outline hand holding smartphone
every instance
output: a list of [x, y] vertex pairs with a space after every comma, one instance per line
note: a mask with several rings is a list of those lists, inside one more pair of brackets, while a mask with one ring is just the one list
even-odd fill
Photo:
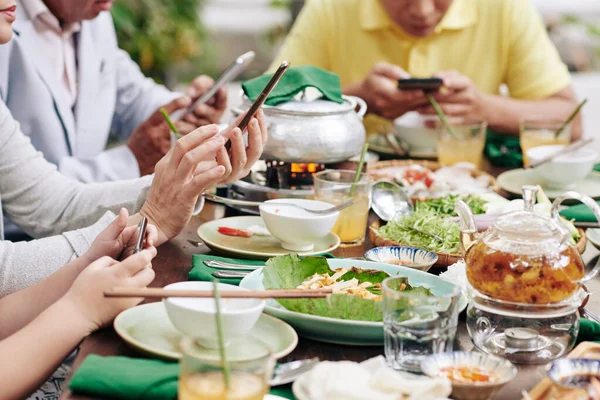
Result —
[[401, 90], [421, 90], [425, 92], [430, 92], [439, 90], [443, 84], [443, 80], [440, 78], [426, 78], [424, 79], [411, 78], [407, 79], [402, 79], [398, 80], [398, 88]]
[[190, 106], [185, 110], [177, 110], [170, 115], [173, 120], [181, 120], [185, 115], [194, 111], [200, 104], [204, 104], [214, 97], [218, 90], [232, 81], [240, 75], [255, 58], [255, 54], [252, 50], [238, 57], [223, 73], [217, 80], [213, 86], [203, 94]]

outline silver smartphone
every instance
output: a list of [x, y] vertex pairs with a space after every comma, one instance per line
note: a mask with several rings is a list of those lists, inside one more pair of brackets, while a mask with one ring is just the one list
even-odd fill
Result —
[[215, 95], [220, 88], [225, 86], [239, 76], [255, 58], [255, 52], [250, 51], [240, 56], [227, 68], [210, 89], [203, 94], [189, 107], [185, 110], [177, 110], [171, 114], [171, 120], [181, 120], [184, 115], [192, 112], [198, 105], [206, 103]]

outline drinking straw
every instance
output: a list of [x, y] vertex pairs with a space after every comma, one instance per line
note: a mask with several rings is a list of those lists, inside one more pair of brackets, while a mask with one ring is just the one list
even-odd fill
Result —
[[356, 189], [356, 185], [360, 179], [360, 175], [362, 171], [364, 163], [365, 156], [367, 152], [369, 145], [368, 143], [365, 143], [359, 161], [350, 192], [350, 196], [354, 196], [353, 195]]
[[230, 387], [230, 375], [229, 366], [226, 358], [226, 354], [223, 333], [222, 319], [219, 298], [220, 300], [218, 284], [218, 280], [214, 279], [213, 282], [213, 288], [215, 304], [216, 314], [216, 324], [219, 347], [220, 356], [223, 368], [223, 371], [225, 386], [228, 391]]
[[568, 124], [572, 122], [572, 121], [577, 115], [580, 111], [583, 106], [587, 103], [587, 99], [584, 99], [572, 113], [568, 118], [556, 132], [554, 137], [557, 138], [562, 132]]
[[170, 118], [170, 117], [167, 111], [163, 108], [161, 108], [160, 111], [169, 127], [176, 137], [179, 140], [182, 136]]
[[429, 102], [431, 104], [442, 123], [445, 127], [446, 129], [453, 139], [459, 139], [454, 130], [448, 121], [445, 115], [436, 100], [432, 96], [428, 94], [429, 95], [426, 95]]

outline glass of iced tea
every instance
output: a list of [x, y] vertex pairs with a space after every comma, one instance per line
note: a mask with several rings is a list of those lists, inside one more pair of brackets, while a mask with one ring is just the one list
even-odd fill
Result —
[[227, 386], [223, 364], [218, 355], [212, 356], [202, 349], [190, 338], [184, 338], [181, 343], [183, 356], [180, 362], [180, 373], [178, 391], [178, 400], [263, 400], [264, 396], [268, 393], [270, 388], [268, 382], [272, 378], [275, 361], [269, 348], [263, 344], [255, 346], [257, 350], [252, 356], [227, 353], [226, 357], [228, 361], [229, 371], [229, 382]]
[[469, 162], [473, 164], [477, 167], [481, 166], [486, 137], [487, 122], [482, 122], [460, 125], [452, 125], [454, 136], [447, 130], [440, 120], [433, 122], [438, 133], [438, 162], [443, 166], [450, 166], [460, 162]]
[[354, 245], [361, 244], [364, 240], [366, 232], [369, 213], [371, 202], [371, 196], [373, 179], [369, 174], [361, 173], [358, 181], [354, 184], [355, 171], [347, 170], [324, 170], [314, 175], [314, 179], [315, 199], [336, 205], [344, 202], [349, 199], [354, 199], [353, 205], [341, 211], [332, 232], [339, 236], [343, 245]]
[[555, 120], [539, 117], [522, 120], [520, 126], [520, 145], [522, 150], [524, 165], [529, 165], [529, 161], [526, 154], [529, 149], [540, 146], [547, 145], [566, 145], [570, 143], [571, 137], [571, 124], [568, 124], [558, 136], [554, 134], [563, 124], [565, 120]]

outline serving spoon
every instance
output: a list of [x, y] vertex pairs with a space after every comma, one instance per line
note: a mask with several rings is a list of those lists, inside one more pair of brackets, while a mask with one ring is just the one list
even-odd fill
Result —
[[[279, 203], [271, 203], [278, 206], [293, 207], [299, 209], [301, 209], [307, 212], [318, 215], [327, 215], [344, 209], [349, 207], [354, 203], [354, 199], [350, 199], [340, 204], [326, 209], [321, 210], [309, 209], [293, 203], [287, 203], [283, 202]], [[221, 204], [243, 206], [259, 207], [261, 205], [266, 203], [263, 202], [258, 202], [225, 198], [217, 196], [210, 194], [204, 194], [205, 199], [211, 201], [216, 202]]]

